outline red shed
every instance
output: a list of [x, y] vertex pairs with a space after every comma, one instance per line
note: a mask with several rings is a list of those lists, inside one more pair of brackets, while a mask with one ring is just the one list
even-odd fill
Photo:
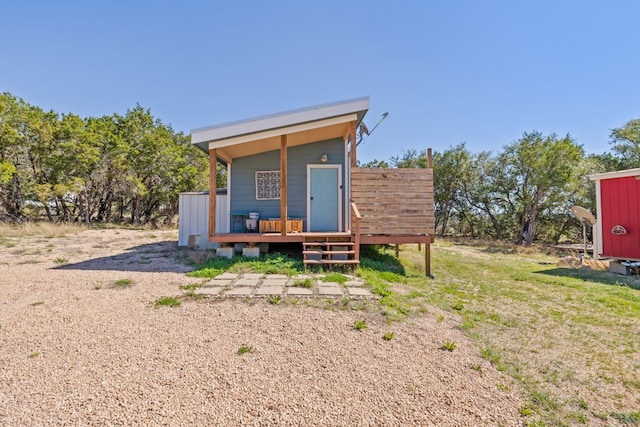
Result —
[[590, 176], [591, 180], [595, 181], [596, 189], [597, 215], [597, 224], [594, 230], [594, 255], [597, 256], [622, 260], [640, 261], [640, 168], [600, 174]]

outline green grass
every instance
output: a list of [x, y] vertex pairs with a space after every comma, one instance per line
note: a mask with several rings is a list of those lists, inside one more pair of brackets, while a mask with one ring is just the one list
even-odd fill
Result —
[[305, 278], [307, 279], [299, 279], [294, 281], [293, 286], [298, 287], [307, 288], [311, 288], [313, 285], [313, 281], [309, 278]]
[[277, 305], [281, 303], [282, 299], [282, 296], [280, 295], [271, 295], [268, 300], [269, 303], [273, 305]]
[[362, 331], [368, 328], [368, 326], [365, 320], [359, 320], [355, 322], [353, 326], [357, 331]]
[[240, 356], [241, 356], [247, 353], [253, 353], [255, 350], [253, 346], [244, 344], [237, 350], [236, 354]]
[[181, 285], [180, 288], [181, 290], [190, 291], [201, 288], [204, 284], [205, 283], [193, 283], [191, 284], [185, 285]]
[[[625, 423], [634, 418], [637, 402], [630, 397], [640, 394], [640, 290], [640, 280], [589, 269], [575, 269], [556, 265], [559, 257], [548, 251], [482, 242], [474, 244], [440, 241], [432, 246], [433, 280], [424, 278], [419, 270], [424, 264], [424, 252], [418, 252], [414, 246], [405, 245], [399, 266], [383, 254], [372, 261], [363, 262], [361, 275], [367, 278], [374, 292], [382, 297], [381, 303], [404, 309], [408, 315], [417, 315], [419, 307], [436, 306], [460, 320], [460, 327], [477, 346], [482, 357], [514, 379], [524, 398], [525, 425], [557, 425], [598, 423], [596, 414], [605, 414], [609, 419], [616, 418], [610, 410], [615, 407]], [[391, 274], [398, 275], [400, 280], [384, 280], [379, 271], [379, 262], [388, 267]]]
[[449, 340], [446, 340], [444, 344], [442, 345], [441, 349], [451, 352], [452, 352], [457, 348], [457, 344], [456, 343]]
[[39, 352], [35, 352], [31, 353], [28, 357], [29, 358], [35, 358], [39, 357], [41, 353]]
[[187, 276], [198, 278], [213, 278], [225, 272], [244, 273], [250, 272], [270, 274], [283, 274], [289, 276], [304, 273], [304, 263], [300, 260], [294, 259], [282, 254], [274, 253], [269, 254], [257, 259], [242, 257], [235, 257], [230, 259], [223, 257], [212, 257], [196, 265], [194, 271], [187, 273]]
[[178, 307], [182, 304], [178, 298], [169, 296], [165, 296], [158, 299], [153, 302], [153, 304], [154, 308], [165, 307]]
[[388, 332], [383, 335], [383, 340], [388, 341], [392, 341], [390, 340], [394, 339], [394, 332]]
[[328, 273], [327, 273], [322, 277], [319, 279], [323, 282], [331, 282], [341, 284], [339, 285], [344, 285], [349, 279], [348, 277], [340, 273], [336, 272], [330, 272]]
[[133, 280], [126, 278], [124, 279], [120, 279], [114, 282], [114, 286], [119, 287], [127, 287], [132, 285], [133, 284]]
[[[362, 247], [361, 262], [356, 273], [380, 300], [366, 305], [367, 311], [377, 310], [383, 314], [388, 322], [400, 321], [432, 311], [434, 306], [446, 314], [436, 314], [437, 321], [457, 324], [477, 347], [477, 353], [513, 380], [508, 387], [517, 387], [522, 397], [523, 424], [533, 426], [583, 424], [597, 424], [605, 420], [638, 425], [637, 402], [631, 397], [640, 394], [640, 298], [640, 279], [585, 269], [577, 269], [556, 265], [560, 257], [545, 249], [525, 248], [512, 245], [481, 242], [438, 241], [432, 247], [432, 266], [435, 280], [424, 277], [424, 251], [418, 252], [416, 246], [404, 245], [400, 261], [394, 257], [392, 251], [378, 247]], [[302, 262], [279, 254], [274, 254], [256, 260], [239, 257], [231, 259], [210, 258], [198, 264], [191, 277], [212, 278], [224, 272], [256, 272], [294, 275], [304, 272]], [[344, 275], [329, 272], [323, 280], [339, 282]], [[316, 306], [336, 304], [316, 300]], [[359, 304], [351, 304], [352, 310], [363, 310]]]

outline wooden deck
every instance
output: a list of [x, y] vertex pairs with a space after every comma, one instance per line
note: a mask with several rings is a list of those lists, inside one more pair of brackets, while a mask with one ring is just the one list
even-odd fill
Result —
[[218, 234], [209, 237], [209, 241], [213, 243], [217, 242], [220, 243], [291, 243], [299, 242], [301, 243], [307, 239], [314, 238], [348, 238], [352, 237], [352, 233], [348, 232], [304, 232], [300, 233], [295, 233], [284, 235], [280, 233], [230, 233]]

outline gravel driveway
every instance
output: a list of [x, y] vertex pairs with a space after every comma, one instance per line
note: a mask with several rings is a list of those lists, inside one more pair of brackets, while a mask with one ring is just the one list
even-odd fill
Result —
[[[194, 282], [183, 274], [190, 269], [179, 261], [175, 231], [89, 230], [73, 236], [51, 238], [27, 237], [0, 247], [0, 426], [70, 425], [208, 425], [437, 426], [521, 425], [519, 395], [507, 378], [500, 375], [458, 329], [454, 317], [438, 323], [436, 311], [410, 321], [387, 325], [377, 313], [333, 311], [297, 304], [270, 305], [263, 299], [248, 301], [236, 299], [186, 301], [178, 308], [153, 308], [150, 304], [161, 296], [181, 294], [178, 286]], [[355, 321], [365, 319], [370, 327], [360, 332], [352, 328]], [[458, 344], [453, 352], [440, 349], [447, 339]], [[114, 286], [121, 279], [132, 280], [131, 287]], [[240, 346], [252, 347], [253, 352], [237, 355]], [[395, 338], [387, 342], [381, 337], [392, 330]]]

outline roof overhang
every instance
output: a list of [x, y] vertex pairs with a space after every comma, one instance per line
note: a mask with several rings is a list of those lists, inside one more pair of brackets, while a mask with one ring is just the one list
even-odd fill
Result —
[[351, 121], [359, 124], [368, 110], [369, 104], [369, 97], [348, 100], [326, 104], [234, 122], [192, 130], [191, 135], [191, 143], [207, 153], [212, 149], [216, 149], [219, 157], [227, 161], [237, 158], [268, 151], [280, 149], [280, 136], [287, 135], [287, 146], [294, 146], [336, 138], [346, 138], [349, 133]]
[[632, 177], [640, 177], [640, 168], [633, 168], [635, 169], [630, 169], [618, 171], [604, 173], [591, 175], [588, 177], [593, 181], [598, 181], [602, 180], [619, 178]]

